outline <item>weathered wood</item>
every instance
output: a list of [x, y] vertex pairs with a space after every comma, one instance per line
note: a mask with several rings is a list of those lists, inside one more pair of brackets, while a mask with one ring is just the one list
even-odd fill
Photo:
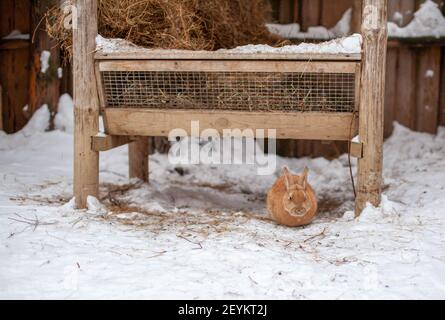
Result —
[[322, 54], [310, 53], [253, 53], [226, 51], [215, 51], [217, 52], [205, 51], [175, 50], [167, 50], [136, 48], [134, 49], [110, 53], [102, 50], [96, 51], [95, 58], [98, 60], [196, 60], [200, 61], [211, 60], [290, 60], [312, 61], [337, 60], [341, 61], [346, 60], [358, 61], [362, 58], [360, 54], [334, 54], [326, 53]]
[[291, 0], [282, 0], [280, 1], [279, 10], [279, 19], [280, 23], [284, 24], [293, 22], [293, 1]]
[[423, 49], [418, 53], [417, 88], [417, 96], [416, 129], [417, 131], [435, 134], [437, 133], [439, 114], [439, 104], [440, 74], [441, 52], [440, 47], [434, 47]]
[[301, 15], [302, 19], [301, 23], [303, 30], [307, 30], [308, 27], [315, 26], [319, 26], [321, 22], [321, 0], [301, 0], [302, 2], [302, 11]]
[[[0, 84], [3, 89], [3, 129], [8, 133], [13, 133], [23, 128], [31, 115], [27, 113], [25, 106], [29, 103], [28, 76], [29, 72], [28, 68], [30, 59], [29, 40], [23, 40], [1, 39], [0, 58]], [[30, 34], [31, 30], [30, 21], [30, 14], [31, 2], [24, 0], [2, 0], [0, 3], [0, 11], [1, 15], [0, 24], [0, 39], [8, 35], [14, 30], [18, 30], [23, 34]]]
[[73, 63], [74, 85], [75, 122], [74, 139], [74, 193], [76, 200], [76, 206], [79, 208], [86, 208], [86, 201], [88, 196], [98, 196], [99, 172], [99, 153], [93, 150], [91, 144], [91, 138], [97, 134], [99, 130], [99, 105], [97, 93], [96, 81], [94, 73], [94, 58], [93, 54], [96, 46], [95, 40], [97, 33], [97, 0], [77, 0], [76, 5], [78, 17], [77, 28], [73, 30]]
[[128, 136], [115, 136], [103, 134], [98, 134], [100, 135], [93, 136], [92, 139], [92, 149], [95, 151], [108, 151], [113, 149], [130, 143], [134, 141], [135, 139], [134, 137]]
[[[396, 23], [400, 26], [405, 26], [411, 21], [416, 10], [416, 0], [390, 0], [388, 3], [388, 19]], [[396, 20], [400, 17], [403, 18], [400, 20]], [[397, 16], [394, 14], [398, 13]]]
[[350, 141], [350, 126], [352, 125], [352, 134], [357, 135], [357, 122], [352, 119], [353, 114], [343, 113], [292, 113], [270, 112], [260, 113], [225, 111], [163, 110], [142, 109], [108, 108], [103, 112], [108, 124], [107, 133], [113, 135], [148, 136], [167, 136], [172, 129], [179, 128], [183, 129], [189, 134], [193, 134], [190, 127], [192, 121], [199, 121], [201, 129], [213, 128], [220, 133], [225, 129], [242, 129], [249, 128], [253, 130], [260, 129], [277, 129], [277, 139], [308, 139], [327, 140]]
[[129, 144], [129, 173], [130, 179], [136, 178], [143, 181], [148, 182], [149, 180], [149, 139], [146, 137], [139, 137], [133, 142]]
[[442, 49], [441, 70], [441, 75], [440, 102], [440, 106], [439, 123], [441, 126], [445, 126], [445, 49]]
[[24, 49], [28, 49], [29, 47], [29, 40], [26, 40], [14, 39], [12, 40], [0, 40], [0, 50], [7, 50]]
[[398, 66], [397, 71], [397, 101], [395, 113], [395, 120], [401, 124], [411, 129], [415, 129], [416, 99], [416, 95], [417, 91], [416, 86], [416, 52], [410, 48], [402, 45], [399, 50]]
[[398, 48], [388, 48], [387, 61], [386, 77], [385, 104], [385, 115], [384, 136], [388, 137], [392, 134], [393, 130], [393, 123], [395, 120], [395, 109], [397, 102], [397, 70], [398, 52]]
[[384, 113], [385, 80], [386, 64], [387, 42], [387, 0], [364, 0], [363, 13], [362, 33], [363, 37], [363, 52], [361, 86], [361, 96], [359, 134], [361, 143], [363, 143], [363, 158], [358, 160], [358, 190], [356, 202], [356, 214], [360, 215], [367, 203], [378, 206], [381, 200], [383, 155]]
[[[50, 38], [44, 28], [42, 20], [49, 9], [57, 5], [60, 1], [56, 0], [41, 0], [39, 1], [32, 1], [31, 10], [31, 30], [33, 30], [33, 36], [31, 44], [31, 57], [29, 65], [29, 107], [28, 112], [32, 114], [43, 105], [47, 105], [52, 114], [56, 114], [60, 93], [60, 80], [58, 76], [58, 68], [60, 65], [60, 51], [57, 46], [57, 42]], [[48, 69], [42, 73], [41, 62], [41, 56], [43, 51], [50, 52], [49, 64]]]
[[338, 0], [332, 1], [330, 0], [326, 1], [326, 0], [322, 2], [321, 21], [321, 25], [326, 26], [324, 27], [330, 28], [334, 27], [339, 21], [347, 10], [353, 7], [353, 0]]
[[362, 159], [363, 157], [363, 143], [353, 142], [351, 142], [350, 149], [350, 155], [358, 159]]
[[328, 62], [320, 61], [223, 61], [218, 60], [212, 61], [188, 61], [184, 60], [172, 61], [167, 60], [163, 61], [155, 61], [151, 60], [143, 61], [120, 60], [118, 61], [103, 61], [99, 63], [99, 71], [160, 71], [201, 72], [279, 72], [332, 73], [356, 73], [359, 63], [355, 62], [350, 62], [330, 61]]
[[353, 4], [352, 9], [353, 9], [351, 25], [351, 29], [352, 33], [359, 33], [361, 32], [362, 14], [362, 0], [353, 0]]

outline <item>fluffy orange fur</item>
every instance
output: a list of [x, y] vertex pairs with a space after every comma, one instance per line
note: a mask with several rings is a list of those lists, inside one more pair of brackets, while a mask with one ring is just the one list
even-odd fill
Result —
[[311, 223], [316, 215], [318, 207], [316, 195], [313, 189], [308, 182], [308, 170], [306, 167], [303, 174], [299, 176], [291, 174], [286, 167], [283, 172], [283, 176], [279, 178], [268, 193], [267, 200], [267, 209], [277, 223], [291, 227], [303, 226]]

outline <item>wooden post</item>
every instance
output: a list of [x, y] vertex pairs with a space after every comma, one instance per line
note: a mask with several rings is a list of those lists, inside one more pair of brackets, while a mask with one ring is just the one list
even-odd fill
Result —
[[95, 40], [97, 33], [97, 0], [76, 0], [75, 5], [76, 14], [72, 14], [74, 19], [77, 13], [77, 28], [73, 27], [73, 69], [75, 117], [74, 144], [74, 193], [77, 208], [86, 208], [86, 201], [88, 196], [98, 196], [99, 167], [99, 153], [92, 150], [92, 137], [98, 133], [99, 129], [99, 103], [97, 94], [96, 82], [94, 72], [94, 59], [93, 55], [96, 47]]
[[383, 154], [384, 112], [385, 81], [387, 42], [387, 0], [363, 0], [363, 18], [362, 25], [363, 47], [360, 101], [360, 117], [359, 128], [360, 142], [363, 143], [363, 158], [358, 160], [358, 192], [356, 202], [356, 214], [360, 215], [368, 202], [376, 206], [380, 205], [381, 197]]
[[129, 144], [129, 173], [130, 179], [135, 178], [139, 179], [148, 183], [149, 179], [149, 137], [140, 137], [134, 142]]

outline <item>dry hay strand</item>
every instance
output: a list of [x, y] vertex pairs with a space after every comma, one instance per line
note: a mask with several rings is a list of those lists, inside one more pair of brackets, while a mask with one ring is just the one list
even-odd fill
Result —
[[[158, 234], [168, 230], [175, 230], [182, 233], [190, 233], [201, 236], [208, 236], [211, 234], [220, 234], [242, 230], [242, 226], [249, 221], [258, 221], [266, 223], [270, 223], [271, 219], [268, 217], [249, 212], [210, 210], [206, 210], [200, 211], [183, 209], [173, 212], [161, 212], [149, 210], [131, 203], [125, 199], [126, 193], [141, 187], [140, 183], [122, 185], [106, 184], [101, 185], [101, 200], [106, 206], [109, 214], [101, 216], [101, 218], [111, 222], [115, 222], [124, 225], [149, 231]], [[220, 185], [202, 184], [202, 187], [210, 187], [225, 190], [231, 186], [227, 185]]]
[[112, 91], [107, 97], [109, 106], [119, 106], [130, 105], [156, 109], [198, 109], [267, 111], [332, 112], [351, 112], [354, 107], [354, 91], [355, 81], [352, 75], [307, 73], [303, 72], [270, 73], [264, 72], [194, 72], [168, 71], [158, 72], [138, 72], [119, 73], [112, 79], [105, 80], [107, 91]]
[[[265, 23], [271, 21], [271, 7], [268, 1], [264, 0], [99, 0], [98, 7], [98, 22], [99, 34], [108, 38], [122, 38], [142, 47], [170, 49], [208, 50], [228, 49], [247, 44], [266, 44], [278, 46], [288, 43], [267, 31]], [[49, 35], [57, 41], [68, 57], [72, 55], [72, 31], [64, 27], [71, 14], [59, 7], [55, 7], [46, 14], [46, 29]]]
[[111, 213], [103, 218], [109, 221], [113, 221], [123, 225], [146, 230], [158, 234], [168, 230], [175, 230], [176, 232], [193, 234], [199, 236], [208, 236], [212, 234], [221, 234], [245, 230], [243, 229], [247, 221], [259, 221], [265, 223], [271, 223], [272, 221], [269, 217], [247, 212], [224, 212], [217, 210], [195, 211], [181, 210], [177, 212], [157, 212], [148, 210], [122, 202], [120, 205], [110, 205], [106, 207]]

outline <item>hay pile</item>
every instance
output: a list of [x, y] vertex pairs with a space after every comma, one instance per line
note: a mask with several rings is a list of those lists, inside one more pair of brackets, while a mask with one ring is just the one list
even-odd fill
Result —
[[[264, 24], [271, 19], [271, 8], [268, 0], [99, 0], [98, 12], [99, 26], [99, 33], [106, 38], [121, 38], [132, 42], [137, 45], [149, 48], [200, 50], [209, 50], [228, 49], [247, 44], [267, 44], [277, 46], [283, 43], [282, 39], [269, 33]], [[66, 29], [64, 25], [68, 14], [59, 8], [54, 8], [46, 14], [46, 28], [50, 36], [57, 40], [63, 49], [70, 57], [72, 44], [71, 30]]]

